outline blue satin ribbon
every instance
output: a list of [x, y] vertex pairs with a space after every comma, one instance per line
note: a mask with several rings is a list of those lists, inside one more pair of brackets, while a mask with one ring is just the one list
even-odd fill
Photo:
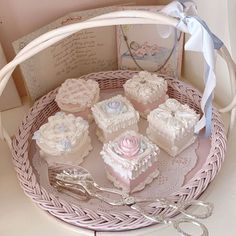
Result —
[[[170, 3], [168, 10], [170, 15], [180, 18], [180, 22], [178, 28], [183, 23], [188, 30], [189, 25], [188, 24], [187, 19], [195, 19], [205, 30], [208, 34], [212, 40], [212, 48], [218, 50], [224, 45], [222, 41], [214, 34], [211, 31], [205, 22], [196, 15], [196, 11], [189, 11], [190, 8], [194, 9], [195, 6], [194, 1], [188, 0], [180, 0]], [[210, 82], [215, 83], [214, 62], [215, 58], [211, 58], [205, 55], [204, 46], [202, 50], [203, 51], [205, 63], [205, 70], [204, 77], [205, 89], [204, 93], [205, 99], [204, 98], [205, 103], [202, 104], [202, 108], [204, 113], [204, 115], [199, 122], [198, 129], [204, 125], [205, 125], [205, 136], [208, 137], [211, 135], [212, 113], [213, 90], [212, 86], [209, 87]], [[181, 5], [183, 7], [180, 7], [180, 3]], [[194, 37], [194, 34], [191, 35]], [[207, 63], [210, 61], [210, 64]], [[204, 42], [201, 43], [204, 44]]]
[[197, 16], [193, 16], [207, 31], [211, 37], [214, 45], [214, 49], [218, 50], [224, 45], [223, 41], [218, 38], [209, 28], [204, 20], [203, 20]]
[[[204, 111], [205, 111], [206, 121], [206, 127], [205, 136], [208, 137], [211, 135], [212, 123], [212, 116], [213, 108], [212, 110], [213, 92], [209, 97], [206, 103]], [[206, 23], [206, 22], [201, 19], [197, 16], [193, 16], [198, 20], [198, 22], [202, 24], [202, 25], [207, 31], [211, 37], [213, 42], [214, 48], [214, 49], [219, 50], [224, 44], [209, 28]], [[209, 77], [210, 69], [209, 65], [208, 65], [205, 60], [205, 67], [206, 65], [205, 72], [205, 76], [204, 80], [206, 84], [207, 82]]]
[[[177, 0], [177, 2], [179, 2], [182, 6], [185, 11], [186, 5], [184, 4], [188, 3], [192, 3], [195, 7], [196, 9], [196, 3], [192, 0]], [[173, 2], [174, 2], [174, 1], [173, 0]]]
[[191, 2], [192, 3], [196, 3], [192, 0], [178, 0], [179, 4], [180, 2], [184, 8], [185, 7], [185, 3]]
[[[205, 135], [205, 137], [209, 137], [211, 135], [212, 125], [212, 111], [213, 113], [212, 106], [213, 94], [211, 94], [207, 100], [207, 102], [206, 102], [204, 110], [206, 122]], [[210, 68], [206, 62], [205, 60], [205, 75], [204, 79], [205, 85], [207, 82], [209, 77], [210, 69]]]
[[[212, 114], [213, 110], [212, 108], [213, 94], [212, 92], [210, 96], [209, 96], [205, 105], [204, 111], [205, 113], [206, 125], [205, 136], [208, 137], [211, 135], [212, 123]], [[197, 16], [192, 16], [204, 27], [211, 37], [212, 41], [213, 41], [214, 49], [219, 50], [224, 44], [209, 28], [206, 23], [206, 22]], [[205, 71], [204, 80], [205, 84], [207, 83], [210, 78], [209, 73], [210, 75], [210, 68], [205, 59]]]

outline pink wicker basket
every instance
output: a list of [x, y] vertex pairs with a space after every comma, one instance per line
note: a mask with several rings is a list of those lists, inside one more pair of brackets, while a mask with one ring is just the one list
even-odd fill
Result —
[[[32, 135], [42, 124], [46, 122], [48, 117], [58, 111], [59, 109], [54, 100], [58, 89], [56, 89], [37, 101], [23, 120], [13, 141], [13, 161], [22, 187], [27, 195], [42, 208], [54, 216], [61, 219], [66, 222], [78, 226], [96, 230], [110, 230], [115, 231], [133, 229], [151, 225], [152, 223], [133, 210], [118, 211], [110, 212], [96, 211], [92, 205], [89, 205], [85, 208], [76, 206], [47, 192], [39, 183], [31, 163], [32, 154], [30, 153], [31, 139]], [[226, 148], [226, 138], [224, 132], [223, 124], [221, 120], [218, 112], [214, 110], [212, 122], [213, 126], [209, 154], [206, 158], [205, 162], [201, 167], [187, 183], [180, 188], [178, 192], [172, 194], [169, 198], [175, 201], [183, 201], [198, 198], [219, 171], [223, 161]], [[168, 82], [168, 86], [169, 96], [175, 98], [181, 102], [189, 104], [194, 109], [200, 113], [200, 106], [201, 96], [197, 90], [180, 81], [170, 78], [166, 78]], [[131, 71], [109, 71], [89, 74], [82, 77], [84, 79], [95, 79], [99, 84], [101, 89], [108, 89], [121, 88], [123, 83], [137, 72]], [[174, 212], [162, 208], [157, 204], [148, 209], [150, 213], [155, 214], [161, 211], [167, 215], [172, 216]]]
[[[40, 184], [34, 168], [32, 164], [32, 158], [31, 147], [33, 143], [31, 138], [33, 133], [46, 121], [48, 117], [59, 110], [54, 100], [58, 89], [52, 91], [37, 101], [25, 117], [12, 141], [0, 121], [0, 134], [2, 138], [6, 140], [12, 150], [13, 158], [13, 162], [21, 185], [25, 192], [33, 201], [50, 214], [66, 222], [77, 226], [96, 230], [109, 231], [117, 231], [141, 228], [153, 224], [153, 223], [145, 218], [135, 211], [130, 209], [109, 211], [109, 212], [96, 210], [92, 205], [83, 206], [71, 204], [71, 203], [46, 191]], [[0, 72], [0, 94], [3, 91], [11, 74], [17, 65], [46, 48], [68, 36], [80, 30], [93, 27], [124, 24], [165, 24], [177, 27], [180, 21], [176, 18], [161, 14], [142, 11], [123, 11], [103, 15], [86, 21], [66, 26], [47, 33], [34, 40], [21, 50], [14, 60], [4, 67]], [[212, 124], [212, 134], [208, 141], [209, 145], [208, 153], [202, 165], [192, 173], [192, 175], [180, 189], [169, 196], [171, 200], [180, 202], [193, 199], [198, 198], [214, 178], [220, 169], [223, 161], [226, 149], [226, 138], [223, 125], [219, 114], [216, 109], [213, 109]], [[178, 80], [166, 77], [169, 86], [168, 90], [169, 96], [189, 105], [199, 113], [201, 112], [200, 104], [201, 100], [201, 95], [197, 90], [186, 84]], [[100, 89], [107, 90], [117, 88], [121, 88], [124, 82], [137, 72], [131, 71], [110, 71], [95, 73], [83, 76], [84, 79], [95, 79], [100, 85]], [[218, 52], [226, 61], [229, 68], [232, 89], [235, 93], [235, 79], [234, 64], [226, 48], [222, 47]], [[161, 213], [171, 217], [173, 216], [174, 212], [155, 203], [148, 207], [148, 212], [151, 214]], [[235, 110], [234, 108], [231, 117], [230, 130], [234, 124]], [[232, 108], [232, 104], [221, 111], [228, 111]]]

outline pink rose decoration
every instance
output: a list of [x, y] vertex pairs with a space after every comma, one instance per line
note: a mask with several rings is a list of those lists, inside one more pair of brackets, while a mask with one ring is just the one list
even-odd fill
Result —
[[140, 149], [140, 139], [134, 136], [126, 136], [128, 137], [123, 137], [121, 140], [120, 139], [116, 148], [116, 151], [126, 157], [132, 157], [138, 153]]

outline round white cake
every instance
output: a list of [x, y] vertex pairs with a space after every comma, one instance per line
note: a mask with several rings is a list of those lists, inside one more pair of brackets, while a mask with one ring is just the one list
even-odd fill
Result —
[[48, 122], [41, 126], [38, 131], [35, 132], [33, 138], [36, 142], [40, 150], [41, 155], [43, 156], [50, 165], [55, 163], [68, 164], [80, 164], [83, 160], [83, 159], [89, 152], [92, 148], [88, 130], [89, 126], [87, 121], [80, 117], [76, 117], [72, 114], [68, 114], [68, 115], [63, 112], [59, 112], [54, 115], [48, 118]]

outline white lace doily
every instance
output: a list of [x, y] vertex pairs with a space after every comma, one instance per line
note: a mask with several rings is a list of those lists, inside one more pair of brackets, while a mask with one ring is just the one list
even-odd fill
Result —
[[[166, 197], [172, 193], [177, 191], [183, 184], [185, 179], [185, 175], [191, 171], [195, 166], [197, 161], [197, 157], [196, 150], [198, 146], [198, 140], [184, 151], [176, 157], [174, 158], [170, 156], [165, 152], [162, 149], [159, 156], [159, 167], [160, 173], [158, 177], [150, 184], [146, 186], [144, 190], [133, 194], [134, 196], [145, 197], [153, 196], [158, 197]], [[112, 207], [96, 199], [92, 199], [86, 202], [80, 201], [66, 194], [60, 193], [49, 184], [48, 175], [48, 168], [47, 164], [43, 158], [39, 155], [39, 151], [37, 148], [33, 157], [32, 162], [35, 169], [38, 174], [39, 181], [41, 186], [45, 188], [47, 192], [52, 193], [56, 196], [60, 197], [75, 204], [87, 206], [91, 204], [99, 210], [106, 211], [111, 210], [115, 210], [116, 207]], [[102, 145], [95, 136], [92, 136], [92, 141], [93, 149], [82, 165], [84, 167], [91, 173], [93, 177], [101, 186], [112, 187], [113, 186], [106, 177], [105, 171], [104, 170], [103, 161], [99, 153], [102, 147]], [[147, 121], [142, 121], [143, 125]], [[91, 127], [92, 129], [96, 127]], [[90, 132], [91, 134], [94, 132]]]
[[[176, 192], [183, 184], [186, 176], [195, 166], [198, 160], [198, 156], [196, 151], [198, 147], [199, 139], [193, 144], [180, 154], [174, 158], [168, 155], [165, 151], [161, 150], [158, 161], [160, 173], [158, 177], [150, 184], [146, 186], [144, 190], [133, 194], [134, 196], [147, 197], [153, 196], [154, 197], [167, 197], [172, 193]], [[81, 201], [58, 191], [50, 185], [48, 178], [48, 168], [47, 164], [39, 154], [39, 150], [35, 147], [35, 143], [33, 142], [31, 151], [35, 153], [32, 155], [32, 163], [34, 167], [41, 186], [46, 189], [46, 191], [64, 199], [76, 205], [87, 207], [91, 206], [94, 209], [102, 211], [109, 211], [116, 210], [117, 207], [109, 205], [97, 199], [92, 199], [88, 201]], [[82, 164], [82, 166], [88, 170], [92, 175], [96, 182], [102, 186], [109, 187], [113, 187], [112, 183], [107, 178], [104, 169], [104, 165], [100, 153], [103, 144], [97, 139], [95, 132], [96, 127], [94, 121], [90, 126], [89, 130], [90, 130], [91, 141], [93, 149]], [[145, 135], [147, 126], [147, 121], [141, 118], [139, 124], [139, 132]], [[115, 92], [111, 90], [111, 94], [107, 93], [102, 95], [101, 99], [106, 99], [120, 92], [120, 91]], [[127, 207], [119, 207], [119, 211], [123, 208], [127, 210]], [[110, 196], [107, 193], [106, 196]], [[111, 197], [116, 197], [112, 195]]]

